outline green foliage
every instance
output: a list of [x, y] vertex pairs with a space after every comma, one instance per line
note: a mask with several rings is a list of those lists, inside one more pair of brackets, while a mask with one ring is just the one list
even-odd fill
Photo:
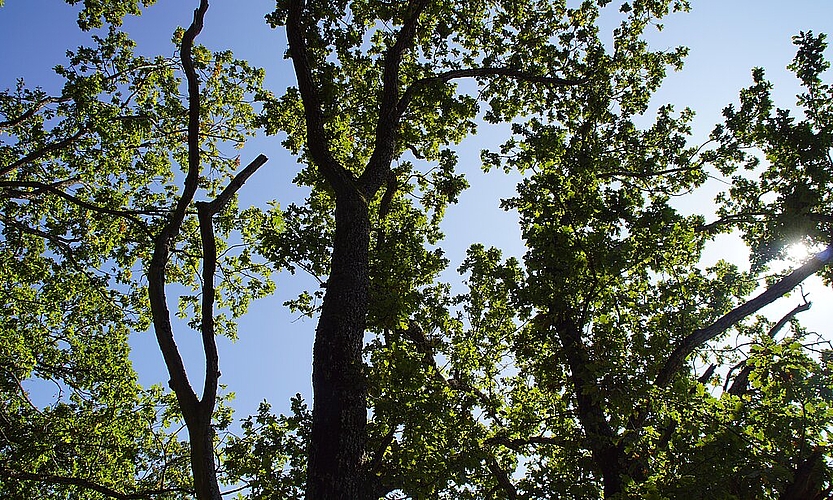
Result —
[[232, 482], [243, 480], [249, 489], [246, 498], [257, 499], [269, 499], [273, 498], [302, 499], [305, 480], [305, 460], [309, 439], [309, 430], [311, 423], [311, 415], [299, 393], [291, 401], [292, 416], [275, 416], [270, 411], [270, 404], [262, 402], [256, 415], [245, 418], [242, 423], [242, 436], [230, 436], [223, 450], [223, 471]]
[[[686, 50], [651, 51], [643, 32], [686, 2], [500, 1], [430, 2], [418, 17], [412, 42], [401, 51], [399, 78], [389, 83], [386, 68], [418, 2], [311, 1], [301, 15], [312, 79], [320, 95], [324, 133], [334, 160], [358, 177], [376, 160], [386, 85], [396, 86], [394, 107], [402, 110], [388, 175], [367, 202], [371, 224], [369, 298], [364, 358], [369, 419], [363, 468], [378, 498], [779, 498], [803, 484], [820, 492], [831, 485], [829, 423], [833, 415], [833, 358], [829, 345], [801, 327], [793, 312], [778, 323], [752, 313], [731, 317], [767, 279], [766, 269], [791, 242], [830, 245], [832, 109], [824, 35], [801, 33], [792, 69], [804, 87], [795, 111], [776, 108], [762, 69], [712, 134], [713, 148], [690, 146], [691, 110], [665, 105], [647, 117], [651, 97], [669, 69], [679, 69]], [[0, 95], [0, 290], [6, 305], [0, 324], [0, 493], [11, 498], [105, 498], [107, 491], [161, 498], [190, 498], [189, 444], [182, 436], [179, 402], [161, 387], [140, 388], [128, 357], [128, 335], [150, 327], [145, 277], [153, 241], [179, 201], [186, 162], [187, 108], [178, 60], [135, 56], [131, 39], [117, 29], [124, 15], [140, 13], [139, 2], [85, 2], [78, 25], [96, 30], [92, 46], [69, 51], [67, 64], [55, 70], [66, 82], [58, 97], [21, 83]], [[286, 303], [295, 312], [316, 316], [332, 262], [336, 192], [313, 159], [308, 114], [297, 88], [277, 95], [262, 89], [263, 72], [229, 54], [198, 46], [192, 50], [202, 98], [198, 197], [212, 199], [228, 185], [241, 163], [228, 149], [241, 148], [257, 126], [283, 137], [283, 144], [303, 165], [294, 183], [310, 189], [303, 203], [241, 209], [234, 200], [214, 217], [218, 247], [217, 331], [231, 337], [251, 301], [273, 292], [272, 271], [309, 272], [321, 285]], [[449, 264], [440, 246], [442, 217], [467, 186], [454, 145], [476, 131], [479, 120], [510, 124], [510, 138], [481, 155], [483, 167], [522, 175], [516, 194], [502, 204], [517, 213], [527, 252], [520, 258], [504, 258], [500, 250], [473, 244], [458, 270], [464, 282], [460, 292], [440, 279]], [[231, 407], [223, 401], [214, 413], [220, 480], [241, 487], [240, 498], [303, 498], [313, 415], [298, 394], [289, 415], [274, 415], [266, 402], [232, 434]], [[178, 313], [193, 329], [202, 326], [200, 268], [203, 258], [197, 217], [189, 211], [171, 247], [166, 279], [182, 287]], [[707, 182], [713, 167], [733, 183], [719, 198], [719, 221], [706, 225], [707, 214], [683, 216], [672, 201]], [[726, 260], [704, 269], [699, 259], [715, 234], [738, 228], [753, 253], [750, 272]], [[47, 403], [28, 399], [36, 383], [52, 383], [59, 394]], [[274, 27], [286, 26], [290, 4], [282, 1], [266, 19]], [[614, 15], [620, 23], [611, 39], [599, 32], [599, 18]], [[814, 260], [827, 281], [832, 280], [829, 252]], [[685, 347], [684, 362], [663, 379], [673, 353]], [[728, 322], [703, 341], [696, 335]]]
[[[720, 213], [728, 228], [738, 227], [752, 250], [751, 260], [755, 269], [761, 269], [772, 260], [784, 258], [786, 249], [790, 244], [804, 244], [814, 249], [828, 244], [831, 227], [831, 198], [829, 188], [832, 174], [830, 152], [833, 113], [831, 87], [822, 81], [822, 73], [830, 66], [823, 56], [826, 45], [824, 34], [802, 33], [793, 38], [799, 49], [790, 67], [802, 84], [805, 91], [797, 97], [796, 107], [804, 114], [803, 118], [796, 117], [793, 110], [774, 107], [771, 96], [771, 84], [765, 80], [763, 68], [753, 70], [753, 85], [741, 91], [739, 108], [732, 104], [724, 110], [726, 124], [716, 128], [712, 136], [720, 142], [717, 165], [725, 175], [732, 174], [732, 188], [718, 199], [721, 204]], [[750, 154], [749, 149], [761, 150], [762, 157]], [[828, 270], [821, 274], [828, 282], [832, 277]]]
[[[128, 335], [146, 330], [150, 324], [143, 268], [151, 258], [152, 240], [178, 199], [179, 167], [185, 163], [186, 108], [179, 60], [164, 57], [148, 58], [133, 54], [134, 43], [117, 28], [125, 14], [139, 14], [138, 2], [86, 2], [79, 23], [83, 29], [106, 26], [91, 36], [91, 44], [67, 52], [67, 63], [54, 69], [65, 85], [55, 97], [19, 81], [15, 88], [0, 92], [0, 241], [0, 277], [5, 309], [0, 321], [0, 493], [8, 498], [101, 498], [154, 491], [157, 498], [184, 498], [192, 490], [187, 441], [180, 440], [177, 400], [157, 387], [145, 390], [138, 385], [129, 357]], [[240, 166], [239, 156], [227, 156], [226, 149], [239, 148], [250, 134], [255, 114], [250, 101], [259, 90], [264, 73], [226, 52], [213, 53], [198, 46], [203, 120], [201, 143], [205, 169], [199, 181], [203, 196], [214, 197]], [[271, 271], [252, 254], [252, 241], [262, 215], [254, 209], [240, 211], [234, 202], [215, 218], [220, 237], [219, 332], [234, 336], [237, 324], [222, 317], [243, 315], [250, 301], [272, 292]], [[189, 214], [183, 238], [175, 241], [168, 279], [189, 288], [199, 288], [198, 267], [201, 254], [195, 214]], [[220, 431], [230, 424], [226, 406], [214, 412]], [[236, 252], [231, 238], [239, 238], [250, 245]], [[192, 311], [188, 319], [197, 327], [202, 319]], [[31, 391], [43, 397], [30, 401]]]
[[[141, 7], [146, 7], [154, 4], [157, 0], [83, 0], [84, 7], [82, 11], [79, 13], [78, 22], [79, 27], [85, 31], [95, 28], [99, 28], [105, 24], [116, 26], [121, 26], [123, 19], [126, 15], [141, 15]], [[73, 5], [78, 4], [81, 0], [67, 0], [68, 4]]]

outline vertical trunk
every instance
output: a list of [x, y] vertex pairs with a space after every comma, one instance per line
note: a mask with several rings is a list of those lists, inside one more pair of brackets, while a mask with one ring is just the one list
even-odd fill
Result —
[[312, 433], [308, 464], [306, 498], [310, 500], [333, 499], [356, 500], [364, 497], [366, 488], [362, 466], [365, 442], [366, 412], [366, 390], [363, 370], [362, 349], [366, 317], [369, 280], [368, 271], [369, 219], [366, 201], [355, 191], [349, 195], [339, 197], [336, 204], [336, 229], [330, 275], [315, 338], [313, 357], [313, 387], [314, 395]]
[[190, 441], [191, 461], [194, 486], [197, 500], [221, 500], [222, 498], [219, 488], [214, 460], [214, 433], [211, 423], [210, 413], [207, 418], [202, 416], [189, 424], [188, 428]]
[[561, 313], [555, 326], [569, 365], [576, 398], [578, 417], [583, 429], [597, 469], [602, 475], [605, 499], [621, 493], [623, 486], [622, 477], [627, 470], [625, 454], [621, 446], [616, 444], [614, 432], [607, 421], [604, 409], [601, 404], [597, 378], [590, 368], [590, 359], [581, 337], [580, 328], [568, 313]]

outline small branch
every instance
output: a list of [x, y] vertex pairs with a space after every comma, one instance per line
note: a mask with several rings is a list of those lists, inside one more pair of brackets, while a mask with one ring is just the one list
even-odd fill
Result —
[[493, 404], [490, 400], [487, 394], [471, 384], [463, 380], [456, 378], [448, 379], [443, 375], [442, 370], [437, 364], [432, 347], [430, 342], [424, 333], [421, 326], [415, 321], [409, 321], [409, 326], [403, 332], [407, 337], [416, 347], [418, 352], [423, 355], [423, 364], [430, 373], [434, 376], [437, 381], [451, 389], [463, 393], [467, 393], [476, 397], [482, 406], [484, 411], [496, 422], [502, 423], [500, 418], [493, 408]]
[[0, 122], [0, 130], [16, 126], [32, 117], [39, 111], [50, 104], [56, 104], [70, 101], [70, 97], [47, 97], [34, 104], [34, 106], [19, 116], [6, 121]]
[[758, 296], [738, 306], [707, 327], [695, 330], [681, 341], [669, 356], [665, 364], [656, 377], [654, 385], [658, 387], [665, 387], [682, 366], [689, 355], [703, 344], [716, 337], [735, 325], [740, 321], [781, 297], [797, 286], [807, 278], [829, 265], [833, 257], [833, 242], [822, 251], [815, 255], [812, 259], [771, 286]]
[[[769, 339], [774, 339], [781, 329], [799, 313], [809, 310], [812, 304], [807, 301], [797, 306], [780, 319], [768, 332]], [[751, 374], [752, 368], [747, 362], [743, 362], [743, 368], [736, 378], [727, 392], [730, 394], [738, 396], [744, 393], [747, 388], [749, 375]], [[728, 379], [729, 374], [727, 374], [727, 383]]]
[[[135, 212], [121, 210], [111, 209], [93, 204], [83, 200], [60, 189], [62, 183], [52, 184], [48, 184], [36, 182], [0, 181], [0, 188], [14, 188], [18, 187], [36, 189], [36, 192], [30, 194], [39, 194], [40, 191], [46, 191], [62, 198], [80, 207], [99, 213], [123, 217], [129, 220], [147, 235], [153, 236], [145, 223], [137, 217]], [[21, 195], [30, 193], [19, 192]]]
[[706, 384], [710, 380], [714, 373], [716, 369], [716, 364], [711, 364], [708, 368], [697, 380], [700, 384]]
[[491, 445], [501, 445], [506, 447], [515, 451], [522, 451], [523, 446], [532, 445], [546, 445], [565, 446], [565, 440], [546, 436], [533, 436], [525, 438], [515, 438], [511, 439], [504, 436], [494, 436], [485, 440], [483, 443]]
[[683, 167], [672, 168], [660, 171], [644, 172], [637, 172], [622, 170], [610, 171], [599, 174], [599, 179], [607, 179], [615, 177], [627, 177], [640, 179], [644, 180], [666, 175], [690, 171], [696, 170], [700, 166], [696, 164]]
[[4, 167], [0, 168], [0, 176], [5, 175], [13, 171], [22, 166], [37, 160], [45, 156], [50, 153], [63, 148], [75, 142], [84, 136], [88, 131], [82, 126], [77, 133], [60, 141], [46, 145], [43, 147]]
[[554, 86], [571, 86], [586, 83], [588, 79], [570, 79], [538, 75], [514, 68], [502, 67], [482, 67], [448, 71], [440, 74], [415, 81], [404, 93], [397, 106], [397, 112], [402, 115], [418, 92], [429, 85], [437, 83], [445, 83], [454, 79], [477, 77], [489, 77], [502, 76], [521, 81], [544, 84]]
[[381, 467], [384, 454], [393, 442], [396, 430], [396, 426], [392, 426], [383, 438], [372, 459], [369, 465], [368, 473], [371, 477], [378, 473]]
[[15, 228], [24, 233], [40, 237], [52, 243], [59, 249], [61, 253], [70, 263], [76, 270], [80, 271], [84, 270], [75, 257], [74, 252], [70, 244], [77, 242], [74, 240], [69, 240], [56, 235], [53, 235], [35, 228], [32, 228], [16, 221], [10, 220], [0, 214], [0, 221], [7, 225]]
[[11, 366], [12, 369], [8, 369], [4, 370], [14, 381], [16, 384], [21, 396], [32, 410], [41, 415], [42, 415], [42, 411], [33, 403], [29, 397], [29, 395], [18, 376], [14, 373], [13, 369], [17, 367]]
[[156, 496], [174, 493], [180, 493], [193, 494], [192, 490], [181, 488], [158, 489], [154, 490], [147, 490], [135, 493], [123, 493], [108, 487], [86, 479], [80, 478], [46, 474], [38, 474], [12, 470], [6, 467], [0, 467], [0, 476], [10, 479], [34, 481], [43, 483], [67, 485], [91, 490], [111, 498], [119, 500], [149, 500]]
[[699, 232], [711, 233], [723, 226], [735, 223], [749, 223], [760, 222], [756, 217], [762, 217], [771, 216], [771, 213], [763, 212], [751, 212], [747, 213], [727, 216], [710, 223], [702, 225], [696, 227], [695, 230]]

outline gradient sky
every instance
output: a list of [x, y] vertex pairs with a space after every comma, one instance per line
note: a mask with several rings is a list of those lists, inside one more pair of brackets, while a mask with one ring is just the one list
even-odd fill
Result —
[[[675, 15], [663, 21], [665, 30], [648, 35], [653, 49], [689, 46], [690, 54], [682, 71], [671, 75], [654, 99], [655, 106], [672, 102], [678, 110], [688, 106], [698, 113], [694, 124], [695, 142], [701, 142], [720, 119], [721, 108], [737, 100], [738, 91], [751, 82], [750, 69], [760, 65], [775, 84], [774, 99], [781, 108], [791, 106], [799, 86], [785, 67], [795, 55], [791, 37], [800, 31], [833, 32], [833, 0], [692, 0], [692, 13]], [[288, 410], [288, 398], [298, 391], [310, 400], [311, 348], [316, 321], [294, 317], [280, 305], [312, 282], [303, 276], [278, 276], [278, 293], [252, 305], [250, 313], [239, 321], [240, 338], [235, 344], [220, 338], [221, 382], [237, 395], [238, 418], [254, 412], [260, 400], [267, 399], [279, 412]], [[65, 61], [65, 51], [89, 40], [74, 24], [78, 9], [58, 0], [6, 0], [0, 12], [0, 88], [10, 88], [19, 77], [50, 92], [58, 92], [60, 84], [50, 68]], [[478, 242], [503, 248], [506, 255], [524, 254], [515, 215], [498, 209], [499, 198], [512, 196], [516, 180], [499, 172], [480, 173], [478, 150], [501, 143], [505, 127], [483, 127], [478, 136], [466, 140], [458, 149], [462, 167], [472, 187], [460, 197], [460, 203], [450, 208], [444, 224], [447, 240], [443, 245], [454, 269], [460, 264], [468, 244]], [[232, 49], [235, 55], [267, 70], [266, 85], [277, 94], [295, 82], [290, 63], [284, 59], [285, 32], [268, 28], [262, 17], [275, 7], [272, 0], [213, 0], [206, 17], [205, 27], [197, 41], [213, 50]], [[259, 137], [247, 144], [241, 155], [244, 164], [262, 152], [271, 159], [241, 191], [241, 206], [260, 205], [273, 198], [283, 206], [302, 199], [305, 192], [290, 183], [299, 167], [280, 145], [280, 139]], [[177, 26], [188, 26], [197, 0], [160, 0], [139, 18], [128, 18], [124, 27], [139, 42], [138, 52], [146, 55], [175, 54], [170, 35]], [[152, 332], [134, 334], [132, 356], [142, 384], [166, 383], [168, 378]], [[804, 288], [816, 306], [800, 317], [808, 327], [831, 339], [833, 292], [816, 284]], [[176, 338], [184, 353], [194, 387], [201, 387], [202, 356], [196, 333], [180, 327]], [[710, 264], [721, 257], [743, 264], [746, 253], [733, 237], [725, 237], [710, 246], [704, 260]], [[686, 211], [700, 211], [709, 206], [720, 183], [713, 183], [679, 207]], [[797, 296], [767, 310], [774, 316], [797, 305]], [[450, 271], [445, 278], [456, 279]]]

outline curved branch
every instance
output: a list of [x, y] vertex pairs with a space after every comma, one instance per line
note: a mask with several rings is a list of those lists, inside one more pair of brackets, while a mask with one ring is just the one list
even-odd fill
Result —
[[313, 79], [311, 66], [308, 58], [302, 18], [305, 5], [305, 0], [290, 0], [286, 27], [288, 42], [288, 52], [292, 60], [304, 108], [307, 136], [307, 147], [312, 160], [333, 188], [337, 194], [355, 191], [354, 176], [337, 161], [333, 155], [325, 132], [324, 119], [320, 97], [315, 83]]
[[427, 77], [416, 81], [407, 89], [397, 104], [397, 113], [401, 116], [406, 110], [417, 93], [429, 85], [437, 83], [444, 83], [456, 79], [476, 77], [487, 77], [502, 76], [521, 81], [557, 86], [570, 86], [585, 83], [587, 79], [568, 79], [538, 75], [514, 68], [502, 67], [482, 67], [448, 71], [431, 77]]
[[382, 95], [379, 105], [379, 116], [375, 132], [375, 140], [374, 149], [366, 169], [360, 177], [360, 183], [366, 195], [373, 196], [386, 180], [388, 172], [395, 153], [396, 141], [400, 126], [400, 120], [403, 114], [399, 104], [400, 67], [405, 52], [412, 46], [415, 37], [419, 18], [431, 0], [409, 0], [407, 7], [407, 16], [397, 36], [394, 44], [385, 52]]
[[205, 376], [202, 397], [200, 402], [202, 417], [210, 420], [216, 401], [216, 395], [220, 373], [219, 368], [219, 356], [215, 338], [214, 305], [216, 291], [214, 281], [217, 264], [217, 250], [212, 217], [213, 215], [210, 204], [197, 202], [198, 217], [203, 256], [201, 311], [201, 317], [200, 328], [205, 359]]
[[183, 488], [173, 488], [165, 489], [147, 490], [135, 493], [122, 493], [111, 488], [89, 480], [81, 478], [46, 474], [40, 474], [17, 471], [4, 467], [0, 467], [0, 477], [5, 477], [11, 479], [32, 481], [51, 484], [56, 484], [74, 486], [94, 491], [103, 495], [119, 500], [149, 500], [158, 495], [163, 495], [173, 493], [182, 493], [193, 494], [193, 491]]
[[833, 242], [806, 263], [766, 289], [763, 293], [730, 311], [709, 326], [694, 331], [683, 339], [669, 356], [665, 364], [655, 379], [654, 385], [658, 387], [665, 387], [682, 367], [687, 357], [696, 349], [705, 343], [721, 334], [745, 318], [781, 297], [797, 286], [807, 278], [829, 265], [833, 258]]
[[188, 166], [183, 192], [167, 222], [154, 241], [154, 250], [148, 272], [148, 293], [156, 336], [170, 376], [170, 385], [179, 400], [181, 409], [186, 420], [195, 419], [199, 401], [188, 379], [184, 364], [173, 336], [173, 331], [165, 293], [166, 277], [165, 268], [167, 264], [172, 240], [178, 235], [188, 208], [192, 202], [198, 186], [200, 163], [199, 135], [200, 103], [199, 83], [191, 55], [194, 40], [203, 27], [204, 16], [208, 6], [208, 0], [201, 0], [200, 7], [194, 12], [194, 20], [185, 33], [181, 43], [180, 54], [188, 85], [189, 104], [188, 113]]

